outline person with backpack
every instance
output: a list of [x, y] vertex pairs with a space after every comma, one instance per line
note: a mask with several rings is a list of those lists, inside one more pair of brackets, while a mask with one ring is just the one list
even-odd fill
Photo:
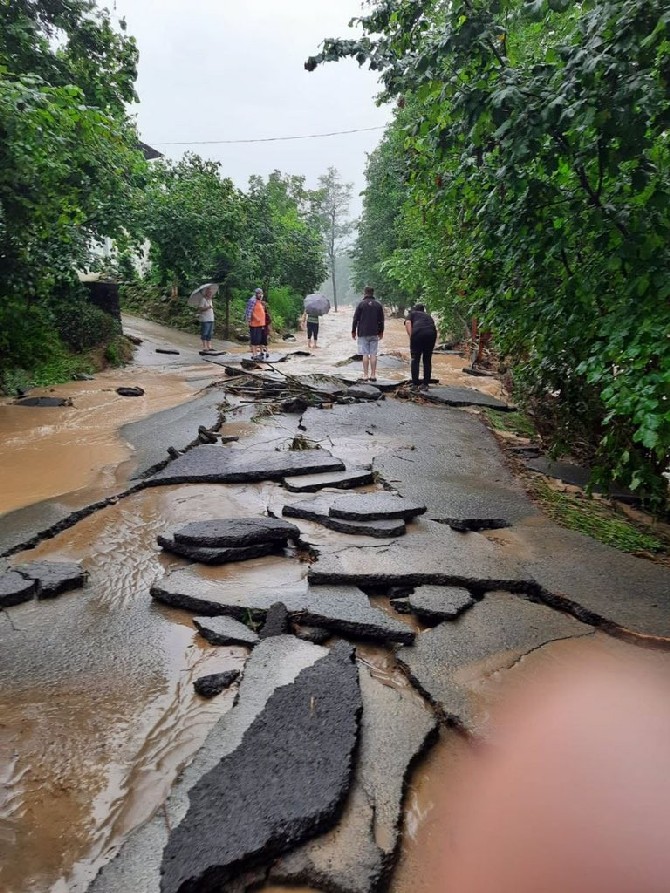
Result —
[[[412, 387], [426, 389], [430, 386], [432, 367], [432, 354], [437, 338], [437, 332], [434, 320], [425, 310], [425, 305], [419, 303], [413, 307], [405, 321], [405, 327], [410, 340], [411, 368]], [[419, 369], [421, 361], [423, 362], [423, 384], [420, 386]]]

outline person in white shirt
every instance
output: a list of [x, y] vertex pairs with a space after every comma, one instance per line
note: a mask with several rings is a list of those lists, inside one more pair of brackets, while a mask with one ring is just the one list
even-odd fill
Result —
[[200, 330], [203, 351], [212, 351], [212, 346], [211, 340], [213, 334], [214, 322], [213, 299], [213, 290], [211, 287], [205, 289], [200, 303], [198, 308], [199, 312]]

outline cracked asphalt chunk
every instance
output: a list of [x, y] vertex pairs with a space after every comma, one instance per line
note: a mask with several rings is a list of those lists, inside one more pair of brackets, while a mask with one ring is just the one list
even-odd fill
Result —
[[310, 587], [303, 583], [274, 588], [252, 588], [244, 592], [237, 582], [222, 582], [205, 579], [191, 569], [173, 572], [151, 588], [152, 597], [162, 603], [204, 616], [226, 615], [244, 621], [250, 613], [255, 619], [263, 619], [274, 603], [281, 602], [286, 606], [292, 621], [311, 626], [321, 627], [345, 636], [377, 641], [411, 643], [414, 639], [415, 633], [408, 625], [391, 617], [382, 610], [371, 605], [366, 594], [354, 586], [338, 586]]
[[269, 480], [281, 480], [285, 476], [344, 470], [344, 463], [325, 450], [277, 451], [248, 454], [241, 451], [233, 452], [221, 445], [204, 445], [191, 449], [146, 481], [149, 486], [184, 483], [236, 483]]
[[409, 690], [401, 691], [390, 687], [372, 677], [366, 668], [358, 667], [363, 703], [360, 743], [353, 787], [343, 815], [337, 827], [285, 856], [271, 868], [270, 877], [279, 882], [305, 884], [317, 888], [345, 890], [349, 893], [372, 893], [387, 879], [395, 861], [402, 818], [403, 793], [406, 779], [413, 763], [433, 742], [437, 729], [436, 719], [416, 695]]
[[493, 673], [510, 668], [523, 656], [552, 641], [589, 635], [593, 633], [592, 628], [567, 615], [519, 596], [501, 592], [492, 592], [456, 620], [445, 622], [420, 634], [413, 648], [401, 648], [396, 657], [412, 681], [446, 717], [475, 734], [484, 733], [485, 712], [478, 706], [478, 690], [484, 680]]
[[182, 822], [172, 831], [163, 855], [161, 893], [185, 893], [199, 890], [226, 889], [226, 883], [259, 860], [275, 857], [333, 825], [349, 790], [362, 705], [352, 647], [341, 643], [313, 666], [303, 670], [294, 682], [276, 691], [245, 733], [243, 743], [199, 780], [189, 791], [189, 808]]

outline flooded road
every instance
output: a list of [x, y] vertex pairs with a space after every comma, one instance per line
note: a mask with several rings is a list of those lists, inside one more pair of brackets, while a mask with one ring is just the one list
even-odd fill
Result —
[[[218, 718], [233, 706], [234, 689], [208, 702], [194, 695], [192, 682], [203, 674], [244, 667], [246, 649], [212, 647], [196, 634], [188, 614], [155, 604], [148, 588], [170, 568], [184, 563], [159, 551], [155, 537], [177, 523], [223, 517], [255, 517], [278, 506], [276, 484], [166, 487], [142, 491], [100, 511], [26, 553], [13, 556], [12, 563], [36, 559], [79, 560], [90, 576], [87, 588], [51, 600], [31, 602], [0, 612], [6, 646], [0, 649], [0, 743], [3, 789], [0, 795], [0, 888], [7, 893], [81, 893], [129, 833], [159, 809], [180, 768], [191, 759]], [[133, 319], [128, 328], [145, 339], [131, 367], [99, 374], [93, 382], [70, 382], [53, 389], [58, 396], [72, 397], [73, 407], [28, 409], [4, 401], [0, 406], [0, 432], [4, 446], [0, 478], [0, 514], [56, 496], [82, 505], [125, 484], [133, 468], [132, 451], [119, 432], [123, 425], [189, 401], [203, 386], [226, 377], [222, 366], [205, 362], [197, 355], [198, 339]], [[355, 379], [361, 364], [346, 361], [357, 349], [350, 336], [351, 313], [349, 309], [323, 320], [319, 350], [309, 357], [295, 357], [279, 369], [299, 375], [339, 372]], [[202, 570], [203, 577], [243, 582], [246, 587], [281, 586], [304, 579], [308, 565], [292, 557], [273, 557]], [[284, 444], [294, 423], [275, 418], [272, 431], [249, 421], [250, 412], [230, 413], [221, 432], [241, 437], [240, 450]], [[389, 320], [378, 376], [400, 381], [408, 375], [407, 339], [400, 320]], [[388, 650], [370, 645], [359, 648], [359, 658], [384, 685], [408, 692], [412, 689]], [[335, 435], [325, 447], [345, 450], [352, 461], [368, 464], [378, 450], [395, 442], [354, 430]], [[425, 794], [432, 783], [413, 782], [408, 814], [409, 840], [418, 840], [431, 810]], [[435, 375], [456, 383], [463, 360], [452, 356], [435, 358]], [[339, 536], [321, 526], [305, 525], [314, 545], [333, 546]], [[121, 384], [144, 387], [144, 398], [119, 397], [114, 389]], [[273, 345], [278, 350], [304, 349], [305, 336], [299, 333], [296, 342]], [[156, 345], [175, 345], [180, 355], [157, 355]], [[411, 890], [401, 870], [393, 889], [400, 893]], [[246, 347], [226, 345], [236, 358], [247, 354]], [[372, 600], [393, 615], [387, 599]], [[346, 541], [365, 544], [365, 536]]]
[[[14, 649], [0, 652], [0, 676], [4, 681], [0, 704], [0, 751], [10, 757], [3, 767], [3, 792], [0, 802], [0, 889], [8, 891], [80, 891], [127, 833], [152, 814], [164, 798], [179, 767], [198, 748], [216, 719], [232, 705], [233, 692], [207, 702], [194, 695], [192, 681], [200, 675], [243, 667], [246, 649], [212, 647], [196, 634], [188, 615], [152, 603], [148, 588], [176, 559], [167, 559], [156, 549], [155, 538], [168, 524], [206, 517], [255, 515], [264, 507], [263, 487], [231, 489], [211, 486], [145, 491], [100, 512], [20, 558], [81, 559], [90, 576], [86, 590], [6, 609], [1, 622], [10, 626]], [[293, 579], [305, 571], [296, 563], [269, 558], [245, 563], [245, 578], [259, 584]]]

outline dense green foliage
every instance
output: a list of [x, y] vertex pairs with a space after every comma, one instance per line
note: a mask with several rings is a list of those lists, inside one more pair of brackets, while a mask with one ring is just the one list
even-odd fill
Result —
[[[664, 499], [668, 487], [660, 474], [668, 465], [670, 437], [670, 9], [652, 0], [507, 0], [377, 0], [361, 22], [365, 36], [357, 40], [328, 40], [321, 54], [307, 61], [310, 69], [323, 61], [351, 56], [381, 73], [386, 98], [396, 97], [401, 108], [372, 164], [362, 237], [377, 225], [370, 214], [401, 207], [390, 241], [359, 242], [358, 265], [371, 262], [411, 295], [418, 290], [434, 309], [463, 316], [474, 312], [492, 328], [499, 348], [513, 358], [518, 388], [548, 417], [566, 448], [571, 446], [577, 432], [605, 475]], [[402, 167], [400, 194], [382, 198], [385, 187], [373, 168], [389, 157]]]
[[284, 175], [275, 170], [265, 182], [261, 177], [251, 177], [246, 198], [247, 213], [242, 242], [243, 265], [241, 270], [248, 280], [259, 286], [270, 296], [274, 288], [282, 286], [303, 294], [312, 293], [326, 275], [324, 245], [315, 207], [319, 194], [305, 189], [304, 177]]
[[[90, 0], [65, 0], [55, 3], [7, 0], [0, 4], [2, 23], [0, 30], [0, 332], [0, 372], [19, 366], [31, 370], [63, 349], [57, 333], [71, 330], [60, 318], [64, 306], [81, 306], [76, 274], [88, 261], [91, 245], [108, 236], [127, 241], [136, 221], [137, 195], [145, 170], [144, 158], [137, 148], [137, 138], [124, 106], [134, 98], [137, 52], [133, 39], [113, 29], [107, 12], [100, 12]], [[93, 322], [93, 310], [79, 328], [92, 335], [102, 321]], [[72, 288], [70, 299], [62, 298]]]
[[[216, 334], [225, 335], [225, 314], [222, 309], [228, 301], [230, 330], [245, 329], [244, 308], [254, 286], [261, 286], [269, 299], [275, 328], [294, 325], [302, 309], [302, 297], [316, 288], [326, 274], [324, 245], [315, 210], [318, 194], [305, 189], [304, 178], [274, 172], [266, 179], [252, 176], [247, 193], [237, 190], [229, 179], [222, 178], [219, 164], [187, 154], [180, 162], [161, 162], [153, 169], [150, 184], [143, 197], [144, 230], [150, 241], [151, 283], [162, 287], [170, 285], [174, 299], [208, 280], [219, 282], [222, 287], [216, 314]], [[141, 288], [126, 289], [124, 306], [158, 321], [188, 329], [194, 326], [194, 312], [177, 301], [167, 301], [147, 287], [143, 301]]]
[[144, 231], [151, 244], [150, 251], [153, 277], [159, 285], [172, 285], [177, 289], [181, 285], [191, 290], [205, 280], [213, 278], [220, 256], [229, 257], [234, 254], [242, 232], [242, 198], [229, 179], [221, 179], [219, 164], [201, 159], [196, 155], [187, 154], [178, 162], [160, 161], [153, 167], [150, 181], [142, 199]]
[[[90, 268], [138, 285], [140, 246], [150, 244], [150, 274], [145, 284], [147, 308], [151, 317], [192, 329], [196, 315], [177, 300], [162, 301], [167, 286], [175, 299], [208, 279], [222, 283], [220, 299], [228, 308], [232, 323], [241, 325], [246, 300], [256, 284], [276, 295], [276, 325], [293, 324], [302, 307], [302, 295], [315, 289], [326, 275], [324, 236], [316, 208], [317, 193], [306, 191], [303, 178], [273, 173], [265, 180], [255, 176], [244, 193], [223, 176], [219, 165], [189, 154], [177, 162], [163, 160], [151, 167], [145, 162], [127, 107], [134, 99], [138, 51], [123, 22], [115, 29], [108, 12], [91, 0], [0, 0], [0, 385], [43, 380], [42, 368], [67, 370], [69, 353], [78, 353], [109, 344], [111, 360], [124, 353], [116, 344], [119, 326], [89, 303], [78, 282], [78, 271]], [[108, 239], [116, 246], [110, 258], [96, 249]], [[141, 311], [139, 292], [126, 299]]]
[[408, 207], [408, 173], [404, 147], [405, 135], [398, 126], [388, 130], [382, 143], [369, 155], [366, 171], [367, 186], [363, 198], [363, 211], [353, 252], [353, 282], [359, 293], [368, 285], [374, 287], [385, 303], [403, 311], [423, 294], [422, 282], [413, 276], [404, 275], [408, 266], [407, 255], [412, 256], [418, 248], [410, 236], [406, 244], [402, 236], [403, 215]]

